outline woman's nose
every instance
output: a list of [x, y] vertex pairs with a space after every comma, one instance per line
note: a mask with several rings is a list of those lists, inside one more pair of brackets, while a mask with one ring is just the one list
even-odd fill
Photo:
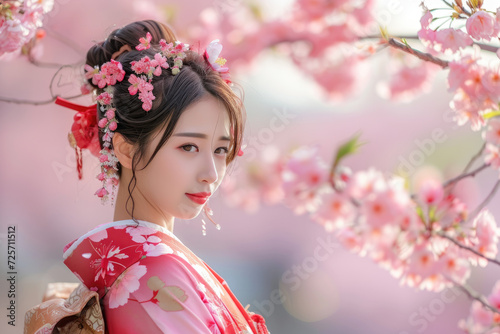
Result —
[[202, 160], [201, 164], [202, 164], [200, 169], [199, 180], [201, 182], [205, 182], [211, 184], [217, 181], [218, 179], [218, 172], [217, 168], [216, 159], [212, 153], [206, 155], [206, 158]]

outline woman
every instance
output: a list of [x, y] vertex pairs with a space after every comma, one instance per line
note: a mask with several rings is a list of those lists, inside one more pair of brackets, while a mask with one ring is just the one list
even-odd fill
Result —
[[[115, 31], [102, 43], [91, 48], [87, 55], [86, 78], [97, 96], [97, 120], [91, 116], [96, 108], [84, 108], [60, 99], [59, 104], [78, 110], [72, 130], [75, 149], [88, 148], [99, 157], [102, 169], [98, 177], [104, 184], [95, 194], [104, 200], [114, 200], [115, 187], [119, 185], [115, 207], [114, 221], [97, 227], [64, 248], [64, 262], [83, 283], [66, 300], [50, 299], [26, 313], [25, 333], [76, 332], [111, 333], [267, 333], [263, 317], [246, 312], [220, 277], [176, 238], [173, 232], [175, 218], [190, 219], [204, 211], [209, 219], [210, 210], [205, 204], [221, 183], [228, 166], [240, 152], [244, 118], [241, 101], [228, 86], [229, 78], [224, 59], [217, 57], [222, 46], [214, 41], [202, 55], [175, 41], [175, 35], [165, 26], [151, 20], [132, 23]], [[98, 129], [98, 134], [88, 129]], [[97, 145], [94, 135], [101, 142]]]

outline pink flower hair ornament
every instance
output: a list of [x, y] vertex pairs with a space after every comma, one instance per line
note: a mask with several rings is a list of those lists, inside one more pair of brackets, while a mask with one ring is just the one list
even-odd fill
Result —
[[[87, 148], [98, 157], [101, 165], [101, 171], [96, 177], [103, 184], [94, 194], [101, 198], [102, 204], [106, 203], [110, 194], [110, 186], [112, 202], [119, 182], [118, 172], [118, 160], [111, 146], [112, 139], [119, 122], [116, 116], [116, 110], [113, 103], [113, 90], [112, 86], [124, 79], [125, 72], [121, 63], [113, 59], [100, 66], [91, 67], [88, 63], [84, 66], [85, 78], [100, 89], [105, 90], [95, 99], [100, 103], [89, 106], [83, 106], [75, 104], [58, 97], [55, 103], [77, 111], [69, 138], [71, 146], [75, 149], [77, 156], [77, 169], [80, 180], [82, 176], [82, 168], [81, 149]], [[160, 76], [163, 69], [170, 69], [173, 76], [177, 75], [182, 67], [189, 45], [180, 42], [168, 43], [163, 39], [159, 41], [160, 51], [154, 55], [153, 59], [146, 56], [137, 61], [131, 61], [131, 67], [134, 73], [129, 76], [128, 81], [130, 85], [128, 89], [131, 95], [137, 95], [142, 104], [142, 108], [147, 112], [152, 109], [152, 103], [155, 99], [152, 81], [154, 76]], [[214, 71], [218, 72], [226, 83], [230, 84], [229, 70], [225, 65], [226, 59], [219, 57], [222, 47], [218, 40], [210, 42], [204, 54], [204, 58]], [[145, 38], [140, 38], [136, 50], [141, 51], [150, 49], [152, 36], [148, 31]], [[98, 106], [105, 117], [97, 121], [97, 110]], [[102, 134], [103, 148], [99, 151], [99, 129]], [[242, 155], [241, 149], [238, 155]]]
[[227, 61], [226, 59], [219, 56], [223, 48], [218, 39], [216, 39], [209, 44], [206, 49], [204, 53], [204, 57], [213, 70], [217, 71], [221, 76], [223, 80], [227, 83], [231, 83], [230, 79], [229, 70], [225, 65]]

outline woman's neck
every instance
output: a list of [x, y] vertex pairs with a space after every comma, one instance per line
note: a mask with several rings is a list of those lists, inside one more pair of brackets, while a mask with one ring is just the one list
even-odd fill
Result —
[[[134, 219], [141, 220], [153, 223], [163, 227], [167, 229], [171, 232], [173, 232], [174, 222], [174, 218], [168, 219], [157, 214], [155, 210], [152, 209], [150, 204], [146, 201], [137, 188], [135, 188], [133, 192], [134, 198]], [[115, 208], [113, 221], [125, 220], [132, 219], [132, 199], [129, 199], [128, 186], [129, 181], [126, 170], [121, 176], [115, 203]], [[128, 207], [128, 213], [127, 210], [127, 205]]]

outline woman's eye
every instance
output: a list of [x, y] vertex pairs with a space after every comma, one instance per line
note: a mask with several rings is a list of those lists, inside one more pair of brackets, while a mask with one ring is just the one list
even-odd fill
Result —
[[227, 154], [228, 152], [228, 148], [224, 147], [220, 147], [216, 149], [215, 152], [215, 153], [220, 154]]
[[193, 152], [198, 148], [194, 145], [188, 144], [189, 145], [185, 145], [181, 146], [182, 149], [187, 152]]

